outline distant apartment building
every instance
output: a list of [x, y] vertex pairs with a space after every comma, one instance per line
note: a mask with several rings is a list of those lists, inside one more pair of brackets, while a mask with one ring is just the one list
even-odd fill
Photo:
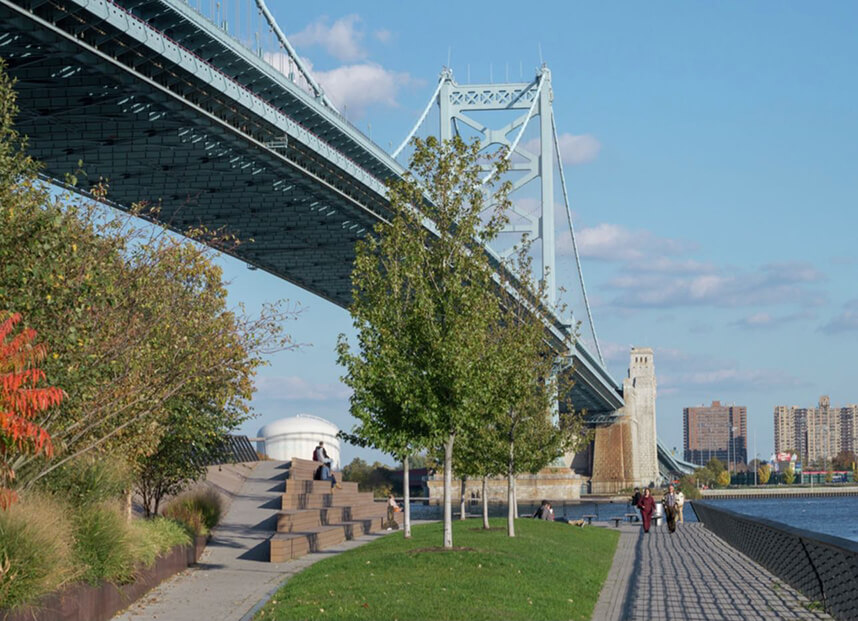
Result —
[[799, 454], [807, 464], [821, 464], [833, 458], [842, 451], [856, 452], [856, 438], [858, 438], [858, 405], [853, 404], [840, 407], [831, 407], [829, 396], [821, 396], [816, 408], [801, 408], [797, 406], [774, 406], [774, 417], [775, 453], [787, 452]]
[[704, 464], [714, 457], [730, 465], [731, 470], [743, 466], [747, 463], [747, 410], [746, 406], [723, 405], [718, 401], [713, 401], [711, 406], [688, 407], [683, 409], [684, 460], [699, 464]]

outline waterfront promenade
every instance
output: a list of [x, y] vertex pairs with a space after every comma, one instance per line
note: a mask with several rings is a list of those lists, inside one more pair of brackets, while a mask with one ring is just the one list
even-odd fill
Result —
[[699, 523], [679, 524], [676, 533], [671, 536], [665, 526], [651, 528], [651, 534], [644, 534], [639, 525], [623, 524], [613, 564], [594, 611], [593, 621], [657, 620], [680, 621], [708, 621], [760, 619], [832, 619], [812, 602], [763, 568], [724, 542]]
[[267, 541], [276, 527], [276, 514], [279, 509], [285, 474], [280, 461], [266, 461], [257, 463], [235, 495], [221, 523], [213, 530], [212, 537], [197, 565], [169, 579], [148, 593], [124, 612], [115, 617], [113, 621], [172, 621], [202, 619], [209, 621], [237, 621], [249, 616], [258, 602], [264, 599], [287, 579], [312, 564], [337, 553], [359, 546], [382, 535], [378, 534], [365, 535], [319, 552], [282, 563], [268, 563]]

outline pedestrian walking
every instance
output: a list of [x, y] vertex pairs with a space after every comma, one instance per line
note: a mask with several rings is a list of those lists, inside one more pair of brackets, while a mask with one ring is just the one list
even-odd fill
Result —
[[685, 502], [685, 497], [683, 492], [680, 489], [676, 491], [676, 503], [677, 511], [678, 523], [684, 523], [683, 509]]
[[637, 509], [642, 496], [639, 487], [635, 487], [633, 496], [631, 498], [630, 503], [633, 509]]
[[640, 509], [641, 513], [643, 529], [645, 533], [649, 532], [652, 517], [655, 507], [655, 503], [650, 488], [645, 488], [643, 495], [638, 504], [638, 508]]
[[677, 502], [675, 490], [673, 484], [670, 484], [667, 491], [662, 500], [668, 528], [671, 534], [675, 532], [676, 528], [677, 506]]
[[401, 507], [396, 501], [394, 496], [391, 492], [388, 497], [387, 508], [387, 519], [386, 530], [398, 529], [399, 525], [395, 519], [395, 513], [401, 512]]

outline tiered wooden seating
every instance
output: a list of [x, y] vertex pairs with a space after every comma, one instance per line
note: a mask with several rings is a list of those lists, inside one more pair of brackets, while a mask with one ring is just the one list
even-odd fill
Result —
[[359, 492], [357, 484], [353, 482], [341, 482], [341, 488], [332, 488], [330, 481], [314, 481], [313, 476], [319, 463], [293, 457], [281, 502], [282, 509], [277, 516], [277, 531], [270, 539], [270, 562], [281, 562], [330, 547], [364, 534], [380, 530], [386, 515], [386, 502], [375, 502], [371, 493]]

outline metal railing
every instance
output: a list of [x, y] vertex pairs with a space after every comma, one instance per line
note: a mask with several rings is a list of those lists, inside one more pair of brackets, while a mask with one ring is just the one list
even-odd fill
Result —
[[827, 612], [838, 619], [851, 620], [858, 618], [858, 543], [842, 538], [791, 527], [774, 521], [748, 516], [701, 501], [695, 501], [692, 506], [699, 520], [710, 530], [733, 547], [761, 565], [814, 602], [818, 602]]

